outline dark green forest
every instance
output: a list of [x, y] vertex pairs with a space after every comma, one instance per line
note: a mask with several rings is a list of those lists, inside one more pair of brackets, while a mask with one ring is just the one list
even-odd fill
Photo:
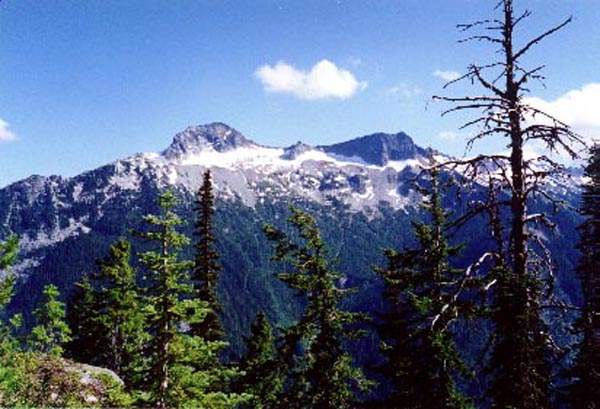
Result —
[[[597, 408], [600, 401], [600, 148], [588, 145], [564, 123], [526, 104], [527, 82], [536, 79], [539, 69], [520, 65], [531, 48], [572, 22], [570, 18], [518, 46], [512, 31], [530, 15], [515, 13], [512, 0], [501, 0], [492, 19], [459, 26], [467, 41], [483, 42], [497, 48], [497, 61], [472, 64], [458, 81], [467, 81], [479, 88], [470, 96], [439, 95], [433, 98], [448, 107], [443, 115], [464, 111], [474, 115], [464, 126], [475, 129], [469, 147], [484, 138], [503, 138], [511, 151], [505, 155], [478, 155], [470, 159], [433, 160], [414, 177], [411, 187], [421, 196], [420, 207], [402, 212], [381, 204], [374, 214], [351, 213], [341, 201], [322, 206], [303, 199], [260, 202], [252, 209], [238, 202], [216, 199], [210, 169], [204, 172], [201, 185], [195, 195], [149, 183], [139, 194], [143, 208], [122, 203], [106, 210], [100, 228], [85, 236], [67, 239], [49, 250], [41, 267], [25, 282], [10, 272], [18, 261], [19, 237], [13, 233], [0, 243], [0, 270], [6, 273], [0, 287], [0, 407], [394, 408], [490, 408], [497, 409]], [[523, 147], [530, 141], [542, 143], [549, 152], [561, 151], [586, 162], [578, 209], [570, 209], [548, 189], [547, 180], [565, 173], [564, 166], [545, 155], [526, 160]], [[541, 240], [535, 231], [551, 233], [558, 224], [561, 240]], [[562, 246], [564, 242], [577, 243], [577, 258]], [[531, 114], [550, 120], [539, 124], [526, 121]]]

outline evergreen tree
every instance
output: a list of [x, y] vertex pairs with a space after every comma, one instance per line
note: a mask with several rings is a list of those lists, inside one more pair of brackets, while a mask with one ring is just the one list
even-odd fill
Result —
[[148, 311], [148, 323], [150, 338], [148, 344], [149, 372], [146, 380], [151, 396], [151, 402], [160, 408], [177, 406], [228, 407], [244, 398], [239, 396], [210, 390], [215, 383], [222, 383], [235, 372], [221, 368], [208, 368], [202, 371], [195, 368], [206, 368], [208, 362], [214, 362], [216, 353], [224, 346], [222, 342], [212, 342], [186, 333], [189, 326], [201, 322], [207, 313], [207, 305], [199, 300], [190, 298], [194, 292], [188, 272], [193, 263], [179, 260], [180, 250], [190, 241], [175, 229], [184, 224], [173, 211], [177, 202], [172, 192], [160, 194], [159, 202], [162, 214], [144, 216], [150, 230], [140, 235], [157, 246], [157, 250], [140, 254], [140, 260], [147, 270], [146, 306]]
[[[22, 315], [18, 314], [9, 319], [5, 315], [5, 307], [9, 304], [14, 292], [14, 287], [16, 279], [14, 275], [8, 273], [0, 283], [0, 356], [8, 352], [18, 349], [18, 342], [12, 334], [20, 325]], [[7, 270], [16, 262], [19, 245], [18, 235], [10, 235], [5, 242], [0, 242], [0, 270]]]
[[384, 296], [390, 309], [381, 315], [377, 327], [382, 343], [381, 349], [386, 361], [379, 369], [389, 379], [391, 392], [381, 406], [395, 408], [427, 409], [442, 408], [463, 408], [468, 406], [468, 401], [457, 389], [454, 376], [464, 367], [455, 344], [451, 323], [460, 315], [464, 315], [459, 301], [460, 290], [466, 278], [464, 270], [452, 269], [449, 261], [460, 253], [461, 248], [448, 245], [445, 235], [448, 212], [443, 209], [441, 203], [441, 190], [438, 172], [432, 170], [430, 190], [420, 190], [424, 195], [424, 202], [421, 206], [428, 222], [412, 222], [418, 246], [399, 252], [390, 249], [385, 252], [388, 262], [387, 268], [375, 270], [384, 280]]
[[44, 303], [33, 312], [37, 321], [37, 325], [33, 328], [29, 337], [29, 344], [31, 349], [38, 352], [61, 356], [63, 352], [63, 345], [71, 340], [71, 331], [65, 321], [65, 304], [58, 300], [60, 293], [57, 287], [53, 285], [48, 285], [44, 287]]
[[551, 367], [547, 357], [548, 328], [539, 315], [541, 291], [541, 283], [533, 276], [518, 277], [512, 269], [500, 264], [491, 272], [497, 281], [490, 315], [493, 325], [492, 344], [492, 352], [487, 371], [492, 380], [488, 393], [494, 403], [493, 408], [518, 408], [531, 409], [551, 407], [549, 393]]
[[99, 310], [99, 301], [95, 290], [87, 273], [82, 278], [75, 286], [68, 303], [66, 318], [68, 325], [72, 332], [72, 339], [65, 344], [65, 355], [70, 358], [76, 361], [96, 365], [100, 365], [99, 356], [96, 352], [102, 347], [101, 341], [103, 334], [100, 330], [96, 321]]
[[144, 316], [141, 311], [140, 290], [136, 282], [137, 271], [130, 265], [131, 251], [131, 245], [126, 239], [120, 239], [110, 247], [108, 256], [96, 263], [98, 268], [94, 278], [99, 284], [97, 297], [99, 308], [96, 323], [102, 336], [101, 347], [98, 351], [104, 366], [110, 368], [130, 383], [135, 383], [143, 366], [141, 354], [146, 338], [144, 331]]
[[19, 245], [19, 241], [17, 236], [13, 234], [8, 237], [5, 242], [0, 242], [0, 270], [5, 270], [9, 268], [16, 262]]
[[21, 316], [19, 313], [8, 320], [5, 316], [5, 309], [14, 294], [15, 275], [7, 275], [0, 283], [0, 319], [0, 345], [0, 356], [3, 356], [8, 353], [19, 350], [19, 341], [15, 338], [14, 333], [21, 325]]
[[271, 226], [265, 226], [266, 235], [275, 245], [274, 260], [282, 262], [291, 267], [291, 271], [279, 274], [279, 278], [306, 300], [306, 307], [298, 322], [283, 331], [280, 354], [286, 377], [284, 392], [279, 403], [284, 407], [295, 408], [313, 407], [318, 408], [349, 408], [355, 403], [357, 390], [366, 391], [372, 384], [364, 379], [361, 369], [352, 366], [352, 359], [342, 344], [347, 340], [360, 337], [364, 333], [356, 329], [356, 325], [365, 319], [363, 315], [344, 310], [339, 306], [342, 299], [353, 291], [341, 288], [339, 284], [342, 275], [334, 271], [326, 258], [326, 246], [322, 239], [314, 218], [298, 209], [291, 208], [291, 216], [287, 219], [299, 237], [301, 244], [297, 244], [284, 233]]
[[215, 248], [216, 238], [214, 234], [214, 225], [212, 220], [214, 213], [214, 198], [210, 171], [208, 169], [203, 175], [203, 182], [197, 193], [195, 206], [198, 216], [195, 226], [194, 235], [199, 238], [195, 245], [196, 254], [194, 264], [193, 276], [196, 296], [200, 300], [207, 303], [209, 310], [201, 323], [191, 326], [194, 334], [202, 337], [208, 341], [220, 341], [224, 339], [224, 329], [218, 315], [221, 309], [216, 294], [216, 288], [219, 278], [219, 272], [221, 268], [219, 264], [219, 255]]
[[70, 345], [69, 350], [75, 350], [75, 354], [96, 365], [106, 367], [114, 371], [131, 386], [139, 382], [140, 373], [143, 369], [142, 350], [146, 337], [144, 330], [144, 316], [141, 310], [140, 291], [136, 282], [137, 271], [130, 265], [131, 247], [127, 240], [121, 239], [110, 247], [108, 256], [96, 262], [97, 270], [92, 276], [94, 286], [86, 276], [78, 286], [69, 316], [75, 332], [75, 340]]
[[241, 390], [254, 396], [249, 403], [249, 407], [266, 409], [269, 408], [276, 408], [280, 406], [278, 396], [282, 391], [282, 384], [276, 354], [275, 341], [271, 327], [264, 312], [260, 311], [251, 326], [251, 331], [250, 335], [247, 339], [247, 352], [240, 362], [240, 369], [243, 374], [238, 383]]
[[580, 227], [580, 239], [579, 248], [581, 252], [581, 258], [578, 268], [583, 290], [584, 299], [582, 313], [577, 323], [577, 328], [582, 338], [578, 346], [578, 353], [573, 370], [574, 383], [571, 387], [569, 400], [573, 408], [590, 409], [600, 408], [600, 145], [595, 145], [591, 150], [590, 160], [585, 170], [588, 181], [583, 188], [581, 213], [586, 219]]

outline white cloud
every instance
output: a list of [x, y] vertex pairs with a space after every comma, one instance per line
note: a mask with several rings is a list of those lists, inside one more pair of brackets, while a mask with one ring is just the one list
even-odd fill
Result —
[[455, 141], [461, 136], [459, 133], [451, 131], [443, 131], [438, 134], [438, 138], [443, 140], [450, 141]]
[[406, 98], [411, 98], [419, 95], [423, 92], [419, 87], [410, 85], [404, 82], [402, 82], [397, 85], [387, 89], [386, 92], [391, 95], [397, 95], [402, 96]]
[[0, 141], [13, 141], [17, 139], [17, 136], [9, 129], [9, 125], [7, 122], [0, 118]]
[[292, 66], [282, 61], [273, 66], [269, 65], [264, 65], [258, 68], [255, 72], [256, 77], [263, 83], [267, 92], [291, 94], [301, 99], [311, 100], [331, 98], [348, 99], [358, 91], [366, 88], [367, 82], [358, 82], [351, 72], [339, 68], [329, 60], [321, 60], [307, 72], [299, 70]]
[[[549, 114], [571, 126], [574, 131], [582, 135], [587, 140], [600, 139], [600, 83], [591, 83], [583, 86], [582, 88], [569, 91], [553, 101], [549, 101], [536, 97], [525, 98], [525, 102], [544, 112]], [[534, 120], [543, 122], [543, 118], [537, 116]]]
[[453, 81], [459, 78], [461, 75], [460, 73], [455, 71], [441, 70], [436, 70], [431, 74], [434, 76], [448, 82]]

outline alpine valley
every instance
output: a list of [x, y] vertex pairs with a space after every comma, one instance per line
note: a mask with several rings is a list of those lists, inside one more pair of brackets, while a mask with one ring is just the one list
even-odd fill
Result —
[[[283, 326], [292, 320], [300, 307], [292, 292], [274, 276], [281, 267], [269, 261], [273, 250], [261, 230], [266, 222], [282, 228], [291, 203], [316, 215], [333, 259], [337, 259], [344, 287], [357, 287], [359, 291], [350, 298], [351, 308], [374, 313], [381, 308], [381, 285], [372, 268], [384, 263], [383, 248], [402, 248], [414, 240], [410, 222], [419, 217], [420, 196], [413, 185], [422, 167], [429, 163], [427, 150], [416, 145], [406, 133], [390, 134], [378, 133], [327, 146], [310, 146], [299, 142], [287, 148], [266, 147], [255, 143], [224, 123], [190, 127], [175, 136], [172, 143], [163, 152], [136, 154], [71, 178], [33, 176], [0, 189], [0, 241], [14, 231], [20, 238], [19, 262], [14, 269], [20, 278], [11, 309], [25, 313], [26, 325], [46, 283], [55, 283], [66, 298], [81, 275], [94, 268], [94, 260], [106, 254], [109, 245], [122, 235], [131, 238], [136, 251], [143, 251], [145, 244], [132, 237], [131, 231], [141, 228], [143, 215], [155, 212], [158, 192], [168, 188], [174, 190], [180, 199], [179, 215], [188, 222], [184, 232], [190, 237], [194, 220], [193, 199], [207, 167], [211, 170], [216, 197], [216, 232], [222, 268], [218, 292], [223, 309], [222, 318], [230, 338], [230, 354], [237, 358], [243, 349], [243, 340], [257, 311], [263, 309], [274, 323]], [[581, 174], [573, 170], [570, 178], [549, 180], [548, 187], [568, 204], [551, 217], [557, 226], [551, 231], [536, 231], [552, 253], [557, 267], [554, 282], [565, 301], [580, 303], [579, 289], [573, 270], [578, 258], [575, 248], [580, 220], [575, 209], [579, 200]], [[462, 265], [482, 253], [488, 244], [484, 219], [455, 232], [452, 242], [466, 244]], [[446, 206], [458, 208], [469, 200], [455, 194], [446, 196]], [[541, 200], [531, 206], [549, 212], [553, 207]], [[361, 349], [374, 351], [376, 340], [363, 341]], [[190, 245], [186, 255], [191, 258], [193, 253]], [[434, 157], [444, 157], [442, 153], [434, 152]]]

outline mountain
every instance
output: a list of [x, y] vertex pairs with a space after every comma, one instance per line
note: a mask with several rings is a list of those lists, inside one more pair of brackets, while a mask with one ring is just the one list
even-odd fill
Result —
[[192, 154], [198, 154], [205, 150], [209, 149], [218, 152], [225, 152], [242, 148], [247, 148], [258, 147], [255, 143], [247, 139], [239, 132], [222, 123], [214, 123], [206, 125], [189, 127], [182, 132], [177, 134], [171, 144], [162, 154], [166, 158], [171, 160], [183, 157]]
[[[245, 205], [254, 206], [257, 201], [290, 196], [306, 198], [323, 204], [335, 199], [343, 201], [356, 210], [377, 206], [380, 201], [387, 201], [395, 208], [401, 208], [414, 201], [415, 197], [397, 189], [407, 180], [407, 174], [414, 174], [425, 161], [424, 151], [417, 147], [409, 137], [402, 133], [395, 135], [375, 134], [341, 144], [314, 147], [301, 143], [285, 148], [264, 147], [248, 140], [237, 131], [223, 124], [218, 123], [197, 127], [191, 127], [176, 136], [170, 146], [160, 156], [142, 156], [142, 162], [127, 169], [143, 169], [147, 172], [152, 172], [162, 181], [193, 191], [198, 187], [200, 172], [209, 166], [212, 170], [217, 192], [227, 198], [239, 197]], [[125, 186], [134, 186], [140, 172], [119, 173]], [[399, 177], [398, 172], [403, 170], [407, 172]], [[131, 158], [124, 162], [131, 163]]]
[[[270, 263], [271, 248], [260, 229], [265, 222], [282, 225], [290, 203], [307, 208], [317, 216], [322, 230], [348, 286], [357, 286], [362, 290], [350, 301], [358, 308], [377, 309], [380, 302], [377, 294], [380, 284], [372, 271], [372, 265], [382, 264], [382, 248], [401, 248], [412, 240], [410, 220], [417, 216], [420, 197], [412, 185], [422, 166], [428, 163], [427, 152], [404, 133], [390, 134], [376, 133], [333, 145], [311, 146], [300, 142], [288, 147], [266, 147], [249, 140], [236, 130], [222, 123], [189, 127], [175, 136], [171, 144], [162, 152], [136, 154], [71, 178], [33, 176], [0, 189], [0, 240], [13, 231], [21, 237], [20, 262], [15, 269], [22, 279], [12, 309], [27, 312], [32, 310], [45, 283], [56, 283], [67, 297], [74, 282], [93, 267], [93, 260], [104, 255], [110, 243], [121, 235], [130, 236], [131, 229], [142, 229], [141, 216], [156, 211], [155, 200], [159, 191], [166, 188], [175, 189], [182, 201], [179, 212], [188, 223], [186, 233], [190, 233], [194, 218], [192, 201], [205, 169], [211, 168], [217, 201], [216, 223], [223, 268], [219, 294], [226, 307], [223, 313], [235, 354], [240, 351], [243, 336], [256, 311], [263, 308], [274, 322], [286, 323], [299, 308], [292, 295], [274, 276], [277, 266]], [[557, 216], [559, 238], [545, 241], [558, 257], [557, 282], [566, 298], [577, 299], [579, 290], [571, 272], [575, 257], [577, 214], [571, 210]], [[486, 225], [472, 225], [454, 240], [469, 244], [463, 263], [486, 247]], [[573, 202], [577, 196], [577, 178], [571, 181], [553, 180], [549, 185], [567, 200]], [[134, 241], [137, 250], [143, 249], [145, 244]], [[450, 197], [447, 206], [457, 206]]]
[[387, 202], [394, 210], [414, 205], [418, 198], [407, 183], [419, 170], [419, 165], [426, 163], [425, 152], [403, 133], [394, 135], [374, 134], [336, 145], [313, 147], [300, 143], [287, 148], [277, 148], [261, 146], [247, 139], [240, 133], [224, 124], [216, 123], [209, 125], [190, 127], [175, 136], [170, 146], [161, 153], [137, 154], [71, 178], [33, 176], [0, 190], [0, 200], [3, 210], [0, 214], [0, 220], [6, 231], [11, 230], [23, 235], [24, 252], [61, 240], [78, 232], [87, 233], [96, 219], [116, 200], [128, 202], [148, 185], [160, 188], [171, 186], [193, 193], [199, 186], [203, 170], [211, 167], [217, 196], [231, 200], [238, 199], [245, 205], [252, 207], [258, 202], [279, 197], [295, 197], [304, 198], [323, 204], [338, 200], [347, 204], [355, 211], [375, 208], [382, 202]]
[[385, 166], [394, 161], [403, 161], [425, 156], [425, 150], [415, 145], [411, 138], [403, 132], [396, 134], [391, 134], [379, 133], [368, 135], [345, 142], [329, 146], [322, 146], [321, 149], [328, 154], [337, 155], [347, 158], [357, 158], [365, 163], [380, 166]]

